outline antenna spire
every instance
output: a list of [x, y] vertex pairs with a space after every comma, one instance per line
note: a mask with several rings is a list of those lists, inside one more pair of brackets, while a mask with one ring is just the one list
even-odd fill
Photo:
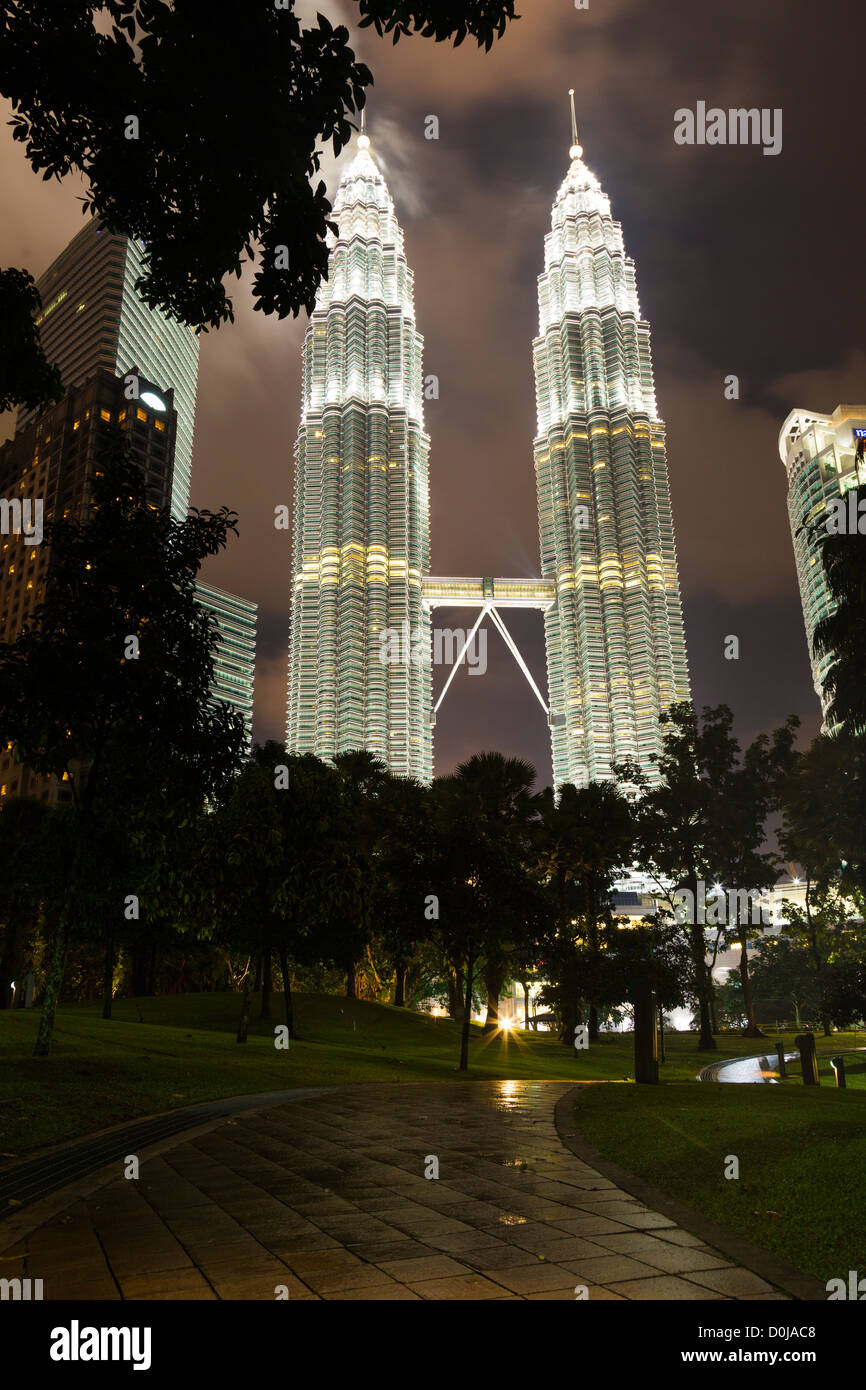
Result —
[[370, 146], [370, 140], [366, 133], [366, 126], [365, 107], [362, 107], [360, 114], [360, 132], [358, 138], [357, 146], [359, 150], [368, 150]]
[[582, 147], [578, 141], [577, 123], [576, 118], [574, 100], [574, 89], [569, 89], [570, 106], [572, 139], [572, 144], [569, 152], [572, 159], [579, 159], [583, 153]]

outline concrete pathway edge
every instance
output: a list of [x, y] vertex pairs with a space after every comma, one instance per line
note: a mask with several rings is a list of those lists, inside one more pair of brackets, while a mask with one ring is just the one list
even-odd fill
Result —
[[827, 1301], [826, 1287], [816, 1278], [797, 1269], [780, 1258], [732, 1232], [602, 1156], [600, 1152], [580, 1135], [575, 1125], [574, 1105], [580, 1086], [575, 1086], [555, 1104], [555, 1126], [561, 1142], [577, 1157], [644, 1204], [666, 1216], [742, 1266], [801, 1301]]
[[[183, 1143], [211, 1132], [234, 1114], [242, 1114], [305, 1098], [311, 1095], [339, 1089], [336, 1085], [226, 1097], [216, 1102], [199, 1102], [187, 1107], [122, 1122], [91, 1134], [40, 1149], [37, 1153], [6, 1167], [4, 1173], [23, 1168], [36, 1159], [42, 1160], [55, 1151], [58, 1155], [84, 1141], [118, 1135], [145, 1121], [190, 1112], [190, 1125], [163, 1138], [138, 1146], [138, 1152], [151, 1158], [159, 1156]], [[13, 1246], [70, 1206], [104, 1186], [116, 1175], [118, 1161], [114, 1159], [97, 1167], [37, 1201], [30, 1203], [18, 1214], [7, 1215], [0, 1220], [0, 1253]], [[223, 1101], [232, 1106], [222, 1113], [208, 1116], [199, 1124], [195, 1123], [195, 1113], [208, 1110]]]

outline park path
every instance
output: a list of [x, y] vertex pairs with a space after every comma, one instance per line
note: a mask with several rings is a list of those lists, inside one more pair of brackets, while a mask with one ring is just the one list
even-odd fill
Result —
[[[512, 1082], [371, 1085], [343, 1088], [239, 1115], [151, 1157], [143, 1152], [138, 1181], [123, 1178], [121, 1165], [103, 1186], [77, 1198], [6, 1250], [0, 1224], [0, 1270], [5, 1278], [42, 1278], [45, 1300], [274, 1299], [281, 1286], [291, 1299], [362, 1300], [574, 1300], [576, 1285], [586, 1285], [590, 1299], [655, 1300], [781, 1299], [786, 1295], [663, 1215], [640, 1203], [564, 1146], [554, 1125], [554, 1105], [571, 1087], [567, 1082]], [[436, 1159], [439, 1179], [424, 1177]]]

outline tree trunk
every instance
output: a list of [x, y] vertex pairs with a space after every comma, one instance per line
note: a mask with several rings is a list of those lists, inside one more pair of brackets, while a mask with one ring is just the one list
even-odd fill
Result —
[[[706, 965], [706, 950], [702, 923], [694, 923], [690, 929], [691, 945], [697, 980], [700, 1028], [699, 1050], [717, 1050], [717, 1045], [713, 1034], [709, 1000], [712, 996], [711, 982]], [[695, 892], [692, 901], [697, 901]]]
[[743, 1037], [762, 1038], [767, 1035], [756, 1024], [747, 953], [747, 942], [744, 934], [742, 939], [740, 965], [739, 969], [743, 992], [744, 1005], [747, 1016], [747, 1025], [743, 1033]]
[[269, 948], [264, 955], [262, 971], [262, 992], [260, 1018], [269, 1019], [271, 1014], [272, 970], [272, 954]]
[[664, 1019], [664, 1011], [662, 1007], [658, 1007], [659, 1054], [659, 1059], [661, 1063], [666, 1063], [665, 1044]]
[[397, 1007], [405, 1007], [405, 986], [407, 970], [405, 963], [399, 959], [395, 965], [395, 978], [394, 1005]]
[[23, 933], [20, 929], [21, 924], [14, 915], [7, 920], [2, 952], [0, 955], [0, 1009], [8, 1009], [11, 1005], [13, 979], [18, 984], [22, 978], [23, 968], [22, 950], [21, 949]]
[[465, 981], [464, 972], [460, 967], [448, 973], [449, 1015], [455, 1022], [462, 1023], [464, 1015], [465, 1003]]
[[251, 998], [251, 975], [250, 968], [251, 962], [248, 961], [247, 968], [243, 980], [242, 1001], [240, 1018], [237, 1035], [236, 1042], [246, 1044], [247, 1040]]
[[472, 1003], [472, 989], [474, 970], [474, 958], [470, 951], [467, 966], [465, 985], [464, 1012], [461, 1033], [461, 1052], [459, 1070], [463, 1072], [468, 1070], [469, 1039]]
[[[587, 919], [588, 941], [593, 957], [597, 959], [599, 952], [598, 923], [598, 901], [591, 878], [587, 888]], [[599, 1038], [598, 1008], [596, 1001], [588, 1000], [588, 1011], [587, 1021], [589, 1042], [598, 1042]]]
[[263, 972], [262, 963], [262, 957], [258, 956], [256, 959], [255, 974], [255, 984], [254, 982], [253, 992], [258, 993], [262, 988], [262, 976]]
[[65, 961], [69, 938], [69, 908], [65, 904], [60, 915], [54, 945], [52, 959], [46, 982], [45, 991], [37, 1038], [33, 1056], [48, 1056], [52, 1035], [56, 1008], [62, 984]]
[[483, 1028], [484, 1034], [499, 1028], [499, 1010], [498, 1006], [504, 978], [504, 969], [499, 965], [489, 965], [485, 968], [484, 976], [487, 993], [487, 1011]]
[[295, 1038], [293, 1003], [291, 984], [291, 978], [288, 965], [287, 953], [285, 947], [280, 947], [280, 962], [283, 979], [284, 1000], [286, 1024], [290, 1040]]
[[641, 981], [635, 987], [633, 998], [634, 1024], [634, 1058], [636, 1083], [651, 1084], [658, 1084], [658, 1038], [655, 1001], [648, 983]]
[[528, 983], [525, 979], [520, 981], [524, 994], [524, 1012], [525, 1028], [527, 1032], [530, 1029], [529, 1014], [529, 998]]
[[114, 937], [109, 933], [106, 941], [103, 972], [103, 1009], [102, 1016], [104, 1020], [110, 1020], [112, 1016], [113, 984], [115, 957]]
[[147, 985], [147, 964], [145, 955], [146, 943], [142, 937], [136, 940], [131, 953], [132, 964], [131, 969], [131, 982], [133, 996], [137, 998], [146, 996], [148, 992]]
[[357, 992], [356, 969], [354, 962], [349, 968], [347, 973], [346, 990], [346, 998], [357, 999]]

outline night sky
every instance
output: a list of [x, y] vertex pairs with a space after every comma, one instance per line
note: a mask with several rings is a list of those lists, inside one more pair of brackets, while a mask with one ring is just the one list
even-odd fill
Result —
[[[431, 439], [432, 569], [438, 575], [535, 576], [539, 566], [532, 441], [536, 423], [531, 343], [537, 328], [536, 286], [553, 199], [569, 165], [568, 88], [574, 86], [584, 160], [601, 181], [634, 259], [642, 313], [652, 324], [657, 400], [668, 430], [668, 453], [693, 692], [697, 705], [730, 703], [743, 742], [798, 713], [807, 737], [818, 731], [819, 707], [811, 683], [777, 443], [781, 422], [795, 404], [823, 412], [866, 399], [862, 54], [866, 16], [860, 0], [732, 0], [709, 7], [690, 0], [595, 0], [580, 11], [569, 0], [523, 0], [524, 16], [487, 55], [467, 43], [457, 50], [418, 37], [394, 46], [363, 30], [355, 49], [377, 78], [367, 107], [372, 149], [389, 181], [416, 279], [416, 320], [425, 340], [425, 372], [439, 376], [440, 399], [425, 406]], [[243, 287], [235, 294], [236, 322], [202, 338], [192, 504], [239, 511], [241, 537], [203, 571], [207, 579], [259, 602], [255, 736], [260, 740], [284, 735], [291, 537], [273, 527], [273, 506], [292, 501], [292, 453], [300, 409], [300, 349], [304, 322], [254, 315]], [[436, 773], [483, 747], [525, 757], [550, 781], [550, 745], [542, 711], [497, 634], [489, 633], [487, 676], [456, 675], [436, 728]], [[0, 178], [5, 197], [0, 263], [25, 267], [38, 277], [81, 224], [76, 181], [43, 184], [5, 129], [0, 136]], [[673, 112], [703, 100], [710, 107], [783, 108], [783, 147], [775, 158], [752, 146], [677, 146]], [[542, 689], [545, 666], [541, 615], [505, 615]], [[348, 23], [356, 7], [320, 0], [311, 7]], [[440, 625], [466, 626], [472, 615], [439, 609]], [[740, 401], [725, 400], [725, 376], [740, 377]], [[740, 661], [724, 660], [724, 638], [740, 638]], [[425, 116], [439, 117], [440, 140], [424, 139]]]

